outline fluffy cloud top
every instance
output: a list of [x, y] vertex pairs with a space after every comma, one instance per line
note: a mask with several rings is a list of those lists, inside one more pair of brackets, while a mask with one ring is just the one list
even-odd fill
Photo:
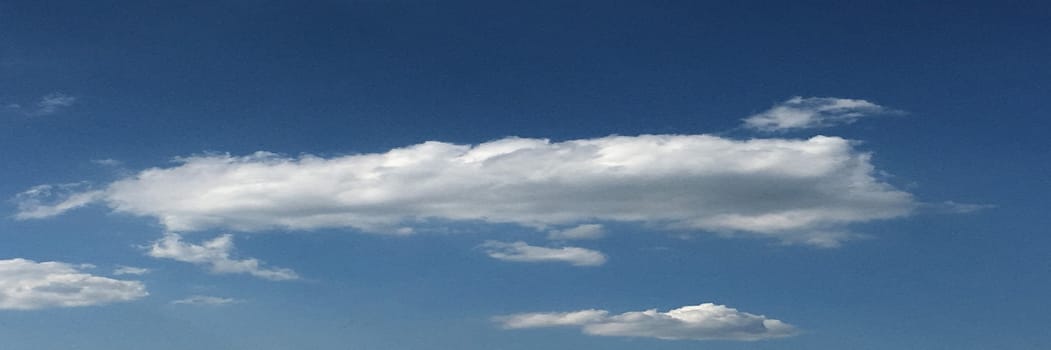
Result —
[[32, 194], [23, 194], [20, 218], [45, 217], [98, 200], [118, 212], [157, 218], [170, 231], [182, 232], [215, 228], [243, 231], [347, 227], [376, 232], [396, 232], [431, 219], [512, 223], [544, 229], [561, 228], [606, 221], [637, 222], [674, 229], [768, 236], [785, 242], [832, 246], [847, 238], [846, 224], [904, 216], [915, 206], [911, 195], [878, 180], [868, 154], [855, 149], [851, 141], [836, 137], [819, 136], [808, 139], [766, 139], [736, 140], [707, 135], [640, 135], [552, 142], [543, 139], [507, 138], [476, 145], [429, 142], [379, 153], [322, 158], [308, 155], [292, 158], [261, 152], [249, 156], [209, 155], [181, 158], [175, 167], [148, 169], [99, 189], [75, 194], [63, 200], [35, 201]]
[[519, 262], [566, 262], [578, 266], [598, 266], [604, 264], [608, 258], [600, 252], [588, 249], [576, 247], [563, 247], [555, 248], [532, 246], [520, 241], [511, 243], [492, 241], [487, 241], [481, 246], [490, 257], [501, 260]]
[[298, 279], [298, 275], [293, 270], [282, 268], [262, 268], [263, 263], [253, 258], [238, 260], [230, 257], [234, 247], [232, 236], [228, 234], [222, 235], [212, 240], [207, 241], [200, 245], [184, 242], [178, 234], [168, 233], [161, 239], [153, 243], [148, 253], [151, 257], [171, 259], [178, 261], [191, 263], [208, 267], [211, 272], [221, 274], [249, 274], [256, 277], [277, 281]]
[[892, 110], [868, 101], [857, 99], [814, 97], [807, 98], [799, 97], [794, 97], [760, 113], [743, 119], [745, 127], [762, 131], [785, 131], [789, 130], [815, 128], [852, 123], [864, 117], [892, 112]]
[[567, 326], [580, 327], [585, 334], [603, 336], [645, 337], [672, 340], [680, 339], [703, 340], [719, 339], [730, 340], [757, 340], [790, 336], [797, 333], [796, 328], [782, 321], [740, 311], [726, 306], [708, 303], [683, 307], [664, 312], [660, 312], [655, 309], [637, 312], [628, 312], [612, 316], [605, 310], [588, 310], [559, 313], [531, 313], [511, 315], [497, 318], [504, 328], [513, 329]]
[[25, 310], [47, 308], [87, 306], [135, 300], [149, 295], [141, 282], [120, 280], [97, 276], [80, 271], [80, 267], [60, 262], [39, 262], [23, 259], [0, 260], [0, 310]]

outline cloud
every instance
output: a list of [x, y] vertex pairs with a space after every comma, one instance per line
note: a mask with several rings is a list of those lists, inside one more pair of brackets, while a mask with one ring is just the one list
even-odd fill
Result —
[[743, 119], [745, 127], [765, 132], [818, 128], [852, 123], [862, 118], [880, 114], [897, 113], [895, 111], [865, 100], [822, 97], [794, 97], [765, 111]]
[[575, 227], [563, 230], [554, 230], [549, 232], [548, 239], [555, 240], [576, 240], [597, 239], [602, 238], [605, 234], [605, 232], [602, 225], [596, 224], [584, 224]]
[[869, 154], [856, 149], [851, 141], [836, 137], [818, 136], [807, 139], [764, 139], [736, 140], [708, 135], [645, 135], [607, 137], [554, 142], [543, 139], [506, 138], [475, 145], [428, 142], [385, 152], [324, 158], [313, 156], [287, 157], [261, 152], [246, 156], [205, 155], [182, 158], [172, 167], [147, 169], [112, 183], [100, 191], [79, 193], [52, 205], [31, 202], [17, 215], [21, 218], [41, 218], [84, 205], [88, 199], [104, 203], [117, 212], [155, 218], [171, 232], [184, 232], [219, 228], [245, 232], [278, 229], [303, 230], [338, 227], [390, 233], [435, 221], [466, 221], [516, 224], [547, 230], [604, 222], [634, 222], [675, 230], [715, 232], [727, 236], [741, 234], [774, 238], [783, 242], [832, 246], [855, 235], [844, 233], [848, 224], [906, 216], [915, 206], [912, 196], [878, 179]]
[[576, 247], [565, 247], [553, 248], [532, 246], [520, 241], [511, 243], [494, 241], [488, 241], [480, 246], [491, 257], [500, 260], [518, 262], [566, 262], [576, 266], [598, 266], [604, 264], [608, 258], [600, 252], [588, 249]]
[[41, 97], [35, 105], [31, 107], [27, 107], [16, 103], [7, 104], [3, 107], [8, 111], [28, 116], [43, 116], [55, 114], [75, 104], [78, 98], [59, 92], [54, 92]]
[[265, 279], [277, 281], [299, 279], [298, 275], [292, 270], [284, 268], [264, 268], [262, 262], [252, 258], [239, 260], [229, 257], [234, 248], [232, 235], [225, 234], [199, 245], [183, 242], [180, 235], [168, 232], [163, 238], [153, 243], [148, 253], [151, 257], [170, 259], [204, 266], [208, 267], [211, 272], [219, 274], [246, 274]]
[[710, 303], [686, 306], [661, 313], [655, 309], [637, 312], [628, 312], [612, 316], [605, 310], [588, 310], [560, 313], [526, 313], [495, 318], [505, 329], [514, 329], [569, 326], [580, 327], [585, 334], [600, 336], [644, 337], [671, 340], [744, 340], [749, 341], [792, 336], [798, 333], [795, 327], [781, 321], [764, 316], [741, 312], [736, 309]]
[[148, 273], [152, 270], [146, 268], [142, 268], [126, 266], [119, 266], [113, 271], [113, 275], [143, 275]]
[[141, 282], [112, 279], [93, 275], [79, 271], [82, 267], [60, 262], [38, 262], [19, 258], [15, 259], [0, 260], [0, 310], [26, 310], [50, 308], [88, 306], [135, 300], [147, 296], [146, 288]]
[[195, 305], [208, 305], [213, 306], [230, 304], [243, 302], [242, 300], [230, 298], [226, 298], [211, 296], [194, 295], [184, 299], [175, 300], [171, 302], [172, 304]]
[[90, 190], [85, 183], [68, 183], [70, 184], [46, 185], [35, 186], [15, 196], [15, 200], [18, 206], [17, 219], [36, 219], [45, 218], [57, 215], [69, 210], [81, 207], [90, 204], [103, 198], [104, 192]]

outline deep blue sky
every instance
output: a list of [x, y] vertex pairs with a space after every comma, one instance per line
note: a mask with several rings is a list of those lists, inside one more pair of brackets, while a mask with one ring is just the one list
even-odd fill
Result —
[[[91, 206], [44, 220], [15, 220], [16, 201], [4, 202], [0, 231], [0, 258], [97, 264], [94, 274], [106, 275], [114, 265], [144, 266], [154, 271], [141, 277], [151, 296], [131, 302], [87, 307], [0, 312], [0, 347], [7, 349], [639, 349], [1044, 349], [1050, 346], [1051, 282], [1048, 116], [1051, 99], [1051, 5], [1039, 2], [921, 3], [626, 1], [225, 1], [203, 2], [109, 1], [0, 1], [0, 106], [20, 104], [0, 111], [0, 197], [11, 198], [33, 186], [86, 181], [99, 186], [149, 167], [168, 167], [173, 157], [217, 152], [243, 155], [262, 150], [293, 156], [305, 153], [327, 157], [387, 150], [430, 140], [471, 144], [512, 136], [568, 140], [616, 135], [713, 133], [736, 139], [772, 136], [739, 129], [740, 120], [794, 96], [862, 99], [904, 112], [825, 129], [774, 134], [787, 139], [831, 134], [857, 141], [889, 183], [926, 203], [969, 203], [996, 206], [967, 214], [947, 214], [933, 205], [906, 217], [859, 224], [852, 228], [873, 237], [828, 249], [701, 234], [685, 239], [642, 224], [611, 222], [607, 239], [586, 243], [611, 257], [602, 267], [581, 269], [562, 264], [517, 264], [493, 260], [475, 247], [487, 239], [541, 241], [543, 236], [522, 226], [451, 223], [461, 234], [426, 234], [396, 237], [336, 229], [234, 235], [238, 252], [300, 273], [300, 281], [272, 282], [241, 275], [211, 274], [194, 265], [148, 257], [140, 247], [160, 238], [165, 229], [152, 218], [114, 214], [105, 206]], [[490, 320], [495, 315], [540, 311], [668, 309], [711, 301], [783, 320], [803, 330], [794, 337], [757, 342], [667, 340], [588, 336], [574, 329], [502, 330]], [[43, 97], [58, 92], [77, 101], [45, 116], [23, 112]], [[229, 305], [199, 307], [169, 303], [190, 295], [215, 295], [243, 300]], [[219, 229], [186, 236], [196, 243], [226, 231]], [[120, 165], [97, 164], [107, 158]]]

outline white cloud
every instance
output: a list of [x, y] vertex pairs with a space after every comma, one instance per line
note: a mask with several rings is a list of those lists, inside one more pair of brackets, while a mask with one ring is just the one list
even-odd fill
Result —
[[566, 262], [576, 266], [598, 266], [604, 264], [608, 258], [600, 252], [588, 249], [576, 247], [561, 247], [555, 248], [532, 246], [520, 241], [508, 243], [508, 242], [487, 241], [480, 246], [491, 257], [500, 260], [518, 262]]
[[500, 317], [496, 319], [504, 328], [513, 329], [568, 326], [580, 327], [585, 334], [600, 336], [646, 337], [670, 340], [688, 339], [693, 340], [758, 340], [791, 336], [797, 334], [796, 328], [784, 322], [761, 315], [750, 314], [726, 306], [707, 303], [698, 305], [682, 307], [665, 312], [660, 312], [655, 309], [637, 312], [628, 312], [612, 316], [605, 310], [588, 310], [560, 313], [527, 313]]
[[584, 224], [572, 228], [561, 230], [553, 230], [549, 232], [548, 239], [555, 240], [574, 240], [597, 239], [602, 238], [605, 234], [605, 232], [602, 225], [596, 224]]
[[148, 295], [144, 285], [138, 281], [117, 280], [93, 275], [79, 271], [83, 267], [59, 262], [39, 262], [23, 259], [0, 260], [0, 310], [25, 310], [49, 308], [87, 306], [135, 300]]
[[862, 118], [880, 114], [894, 113], [895, 111], [865, 100], [822, 97], [794, 97], [763, 112], [748, 117], [743, 120], [745, 127], [762, 131], [783, 131], [797, 129], [817, 128], [852, 123]]
[[173, 167], [148, 169], [108, 185], [101, 191], [80, 193], [53, 204], [30, 203], [18, 215], [23, 219], [54, 215], [85, 204], [85, 198], [102, 202], [117, 212], [157, 218], [169, 231], [180, 232], [219, 228], [245, 232], [273, 229], [300, 230], [346, 227], [368, 231], [394, 233], [436, 219], [518, 224], [548, 230], [606, 221], [642, 223], [677, 230], [716, 232], [726, 236], [744, 234], [769, 237], [788, 243], [834, 245], [853, 235], [828, 233], [845, 231], [848, 224], [905, 216], [914, 208], [913, 196], [877, 179], [869, 154], [856, 149], [851, 141], [836, 137], [819, 136], [808, 139], [766, 139], [736, 140], [707, 135], [640, 135], [552, 142], [542, 139], [506, 138], [472, 146], [435, 142], [428, 142], [386, 152], [324, 158], [306, 155], [294, 159], [263, 152], [247, 156], [207, 155], [182, 158]]
[[213, 296], [194, 295], [184, 299], [175, 300], [170, 303], [174, 304], [195, 305], [223, 305], [243, 302], [242, 300], [230, 298], [225, 298]]
[[128, 266], [119, 266], [113, 271], [113, 275], [143, 275], [148, 273], [152, 270], [145, 268], [134, 267]]
[[103, 198], [103, 192], [90, 190], [85, 183], [69, 183], [71, 184], [45, 185], [36, 186], [14, 196], [19, 210], [16, 215], [16, 219], [36, 219], [54, 216], [69, 210], [81, 207], [90, 204]]
[[238, 260], [230, 257], [234, 247], [232, 235], [226, 234], [199, 245], [183, 242], [180, 235], [168, 232], [163, 238], [153, 243], [148, 253], [151, 257], [171, 259], [178, 261], [191, 263], [208, 267], [211, 272], [219, 274], [249, 274], [256, 277], [277, 281], [298, 279], [298, 275], [293, 270], [282, 268], [264, 268], [262, 262], [253, 258]]

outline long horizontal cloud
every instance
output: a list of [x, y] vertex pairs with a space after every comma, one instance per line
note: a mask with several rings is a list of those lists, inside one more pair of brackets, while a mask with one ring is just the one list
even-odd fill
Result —
[[677, 229], [769, 236], [788, 242], [830, 246], [850, 237], [844, 229], [847, 224], [907, 215], [915, 204], [911, 195], [876, 179], [869, 154], [856, 150], [851, 141], [836, 137], [819, 136], [808, 139], [766, 139], [736, 140], [707, 135], [640, 135], [552, 142], [543, 139], [507, 138], [476, 145], [429, 142], [378, 153], [323, 158], [309, 155], [293, 158], [262, 152], [247, 156], [209, 155], [182, 158], [173, 167], [148, 169], [97, 190], [74, 194], [65, 200], [37, 201], [32, 194], [22, 194], [20, 218], [40, 218], [90, 203], [85, 198], [108, 205], [117, 212], [154, 217], [170, 231], [179, 232], [216, 228], [245, 231], [347, 227], [376, 232], [397, 232], [430, 220], [463, 220], [519, 224], [540, 229], [563, 228], [604, 221], [637, 222]]
[[563, 262], [578, 266], [598, 266], [604, 264], [607, 259], [605, 255], [598, 251], [576, 247], [559, 247], [555, 248], [535, 246], [520, 241], [511, 243], [494, 241], [488, 241], [480, 245], [490, 257], [500, 260], [519, 262]]
[[895, 113], [898, 112], [865, 100], [824, 97], [793, 97], [763, 112], [744, 118], [744, 126], [748, 128], [763, 131], [783, 131], [824, 127], [852, 123], [862, 118], [880, 114]]
[[0, 260], [0, 310], [26, 310], [48, 308], [87, 306], [135, 300], [148, 295], [145, 287], [140, 281], [127, 281], [92, 275], [81, 271], [77, 266], [59, 262], [40, 262], [24, 259]]
[[262, 262], [254, 258], [242, 259], [235, 259], [231, 257], [234, 247], [232, 235], [226, 234], [198, 245], [182, 241], [181, 235], [168, 233], [161, 239], [153, 243], [148, 252], [151, 257], [169, 259], [205, 266], [212, 272], [219, 274], [246, 274], [265, 279], [278, 281], [298, 279], [298, 275], [292, 270], [284, 268], [264, 268]]
[[503, 316], [496, 319], [504, 328], [513, 329], [552, 327], [580, 327], [585, 334], [603, 336], [645, 337], [672, 340], [684, 339], [695, 340], [757, 340], [784, 337], [795, 335], [797, 331], [795, 327], [779, 320], [744, 312], [722, 305], [707, 303], [699, 305], [686, 306], [661, 313], [655, 309], [611, 315], [608, 311], [594, 309], [570, 312], [530, 313]]

